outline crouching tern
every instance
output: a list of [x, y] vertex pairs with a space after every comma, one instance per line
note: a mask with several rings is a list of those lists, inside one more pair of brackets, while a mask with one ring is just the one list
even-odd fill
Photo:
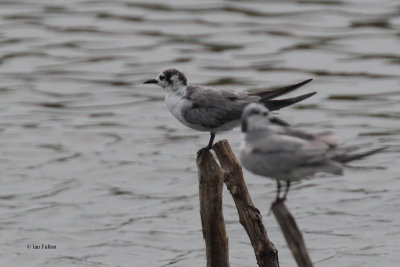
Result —
[[[339, 175], [342, 174], [345, 163], [374, 154], [385, 149], [386, 147], [376, 149], [365, 152], [350, 153], [362, 147], [358, 146], [343, 146], [341, 141], [337, 136], [330, 132], [324, 132], [316, 134], [290, 126], [282, 120], [269, 116], [269, 110], [262, 105], [254, 103], [247, 106], [244, 110], [242, 117], [242, 131], [245, 135], [241, 147], [239, 157], [244, 167], [252, 173], [277, 180], [277, 195], [276, 200], [285, 200], [292, 181], [297, 181], [303, 178], [309, 178], [317, 173], [322, 172]], [[283, 197], [280, 199], [281, 181], [286, 182], [286, 188]]]
[[244, 109], [248, 104], [257, 102], [262, 104], [270, 110], [277, 110], [296, 103], [308, 98], [317, 93], [314, 92], [295, 97], [278, 100], [273, 100], [274, 98], [288, 93], [310, 82], [312, 78], [299, 83], [287, 86], [274, 90], [245, 91], [239, 92], [189, 85], [184, 74], [176, 69], [168, 69], [161, 72], [156, 78], [145, 81], [144, 84], [156, 84], [165, 89], [165, 101], [168, 109], [180, 122], [186, 126], [196, 130], [210, 132], [210, 139], [206, 148], [211, 149], [216, 133], [224, 131], [228, 131], [240, 125], [240, 121], [241, 115]]

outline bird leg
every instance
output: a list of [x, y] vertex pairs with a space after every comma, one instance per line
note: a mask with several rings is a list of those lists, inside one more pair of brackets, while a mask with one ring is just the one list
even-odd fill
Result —
[[277, 192], [276, 201], [280, 200], [281, 183], [280, 182], [277, 178], [276, 182], [277, 180]]
[[272, 210], [272, 208], [275, 204], [279, 202], [284, 201], [284, 199], [282, 198], [280, 198], [281, 184], [279, 180], [277, 179], [276, 178], [277, 184], [277, 192], [275, 201], [271, 204], [270, 210], [268, 214], [270, 214]]
[[283, 200], [286, 200], [287, 196], [288, 193], [290, 188], [291, 182], [292, 181], [288, 181], [287, 180], [286, 185], [285, 191], [283, 196]]
[[209, 150], [212, 148], [213, 142], [215, 137], [215, 133], [210, 132], [210, 139], [208, 144], [206, 148]]
[[215, 136], [215, 133], [210, 132], [210, 138], [209, 142], [207, 146], [200, 149], [197, 153], [197, 157], [199, 157], [206, 151], [207, 151], [211, 150]]

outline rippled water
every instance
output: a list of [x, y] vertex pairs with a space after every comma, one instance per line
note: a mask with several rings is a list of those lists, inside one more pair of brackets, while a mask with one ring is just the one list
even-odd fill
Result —
[[[142, 1], [26, 0], [22, 1], [0, 1], [0, 245], [1, 266], [205, 266], [205, 255], [199, 212], [197, 171], [195, 163], [195, 152], [207, 143], [209, 134], [196, 132], [179, 124], [166, 109], [161, 88], [141, 85], [144, 80], [152, 78], [164, 68], [175, 67], [186, 73], [191, 83], [238, 90], [263, 88], [295, 82], [312, 77], [314, 81], [296, 94], [316, 90], [318, 94], [300, 105], [278, 112], [280, 116], [292, 123], [315, 131], [333, 129], [349, 143], [370, 143], [374, 147], [385, 145], [390, 147], [388, 151], [356, 163], [341, 177], [323, 176], [294, 185], [287, 204], [297, 219], [316, 266], [398, 266], [400, 251], [400, 144], [400, 5], [398, 0], [372, 1], [357, 0], [224, 1]], [[261, 209], [270, 237], [279, 250], [281, 266], [294, 266], [294, 262], [273, 217], [267, 215], [274, 196], [275, 182], [245, 172], [246, 179], [255, 204]], [[229, 238], [231, 266], [256, 266], [255, 257], [229, 194], [224, 191], [224, 211]], [[237, 152], [241, 134], [237, 128], [234, 132], [218, 135], [217, 139], [228, 138]], [[28, 244], [49, 244], [58, 247], [52, 250], [26, 249]]]

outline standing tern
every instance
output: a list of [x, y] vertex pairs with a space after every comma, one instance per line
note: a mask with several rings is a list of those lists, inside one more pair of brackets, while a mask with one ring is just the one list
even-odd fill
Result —
[[[240, 159], [244, 167], [251, 172], [258, 175], [276, 179], [277, 183], [277, 195], [276, 200], [285, 200], [292, 181], [297, 181], [303, 178], [310, 178], [315, 174], [321, 172], [329, 173], [338, 175], [342, 174], [345, 163], [374, 154], [387, 148], [385, 147], [358, 153], [350, 153], [360, 148], [360, 146], [342, 146], [342, 143], [337, 136], [330, 132], [324, 132], [315, 134], [290, 126], [282, 120], [276, 118], [270, 117], [268, 109], [258, 103], [254, 103], [247, 106], [244, 110], [242, 117], [242, 131], [245, 135], [241, 148], [240, 155]], [[280, 181], [286, 182], [286, 187], [284, 195], [280, 199], [280, 192], [281, 186]]]
[[296, 97], [278, 100], [271, 100], [274, 98], [290, 92], [310, 82], [312, 78], [299, 83], [283, 87], [272, 91], [270, 90], [249, 91], [237, 92], [232, 91], [198, 86], [188, 85], [185, 75], [181, 72], [175, 69], [168, 69], [161, 72], [156, 78], [145, 81], [144, 84], [156, 84], [166, 90], [165, 101], [168, 109], [178, 120], [186, 126], [201, 131], [206, 131], [210, 132], [210, 139], [206, 148], [211, 149], [215, 136], [216, 132], [228, 131], [240, 125], [240, 120], [243, 110], [248, 104], [257, 102], [262, 104], [270, 110], [276, 110], [296, 103], [313, 96], [316, 92], [306, 94]]

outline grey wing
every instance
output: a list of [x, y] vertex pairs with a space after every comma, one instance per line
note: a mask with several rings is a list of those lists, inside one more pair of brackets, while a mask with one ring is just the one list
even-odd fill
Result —
[[302, 129], [291, 127], [288, 124], [288, 127], [284, 127], [280, 128], [279, 133], [299, 138], [304, 140], [311, 141], [318, 141], [318, 140], [330, 146], [331, 147], [336, 147], [342, 144], [342, 140], [333, 133], [328, 131], [318, 133], [314, 134]]
[[247, 154], [248, 156], [244, 158], [245, 167], [260, 175], [268, 176], [272, 178], [295, 180], [303, 178], [314, 174], [317, 172], [327, 172], [337, 174], [341, 174], [343, 166], [331, 160], [328, 151], [330, 150], [329, 145], [319, 140], [311, 141], [307, 141], [296, 137], [285, 135], [280, 135], [276, 134], [269, 138], [265, 138], [263, 143], [255, 143], [252, 145], [247, 145], [247, 148], [253, 148], [251, 152]]
[[[268, 153], [283, 152], [292, 153], [299, 149], [306, 144], [306, 142], [297, 138], [278, 134], [269, 135], [267, 132], [264, 137], [261, 133], [256, 133], [259, 134], [255, 137], [246, 138], [247, 142], [254, 148], [254, 152], [259, 153]], [[249, 135], [246, 136], [249, 137]]]
[[236, 92], [225, 90], [219, 90], [211, 88], [205, 88], [192, 86], [188, 86], [187, 93], [184, 97], [191, 101], [192, 105], [183, 110], [183, 115], [188, 122], [201, 125], [207, 128], [216, 128], [228, 122], [238, 120], [240, 119], [242, 111], [247, 104], [257, 101], [259, 97], [250, 96], [243, 92]]
[[315, 135], [314, 134], [301, 129], [296, 128], [292, 127], [282, 127], [280, 133], [283, 134], [299, 138], [305, 140], [309, 141], [315, 139]]
[[309, 79], [298, 83], [278, 88], [272, 88], [264, 90], [251, 90], [247, 91], [249, 94], [254, 95], [260, 96], [262, 100], [269, 100], [280, 96], [289, 93], [310, 82], [313, 79]]
[[293, 136], [283, 135], [276, 134], [276, 135], [264, 140], [264, 142], [259, 142], [254, 144], [254, 148], [253, 153], [268, 154], [268, 157], [272, 157], [278, 162], [289, 167], [304, 165], [314, 164], [318, 162], [323, 161], [327, 159], [327, 151], [329, 150], [329, 146], [323, 142], [318, 140], [312, 141], [307, 141]]

